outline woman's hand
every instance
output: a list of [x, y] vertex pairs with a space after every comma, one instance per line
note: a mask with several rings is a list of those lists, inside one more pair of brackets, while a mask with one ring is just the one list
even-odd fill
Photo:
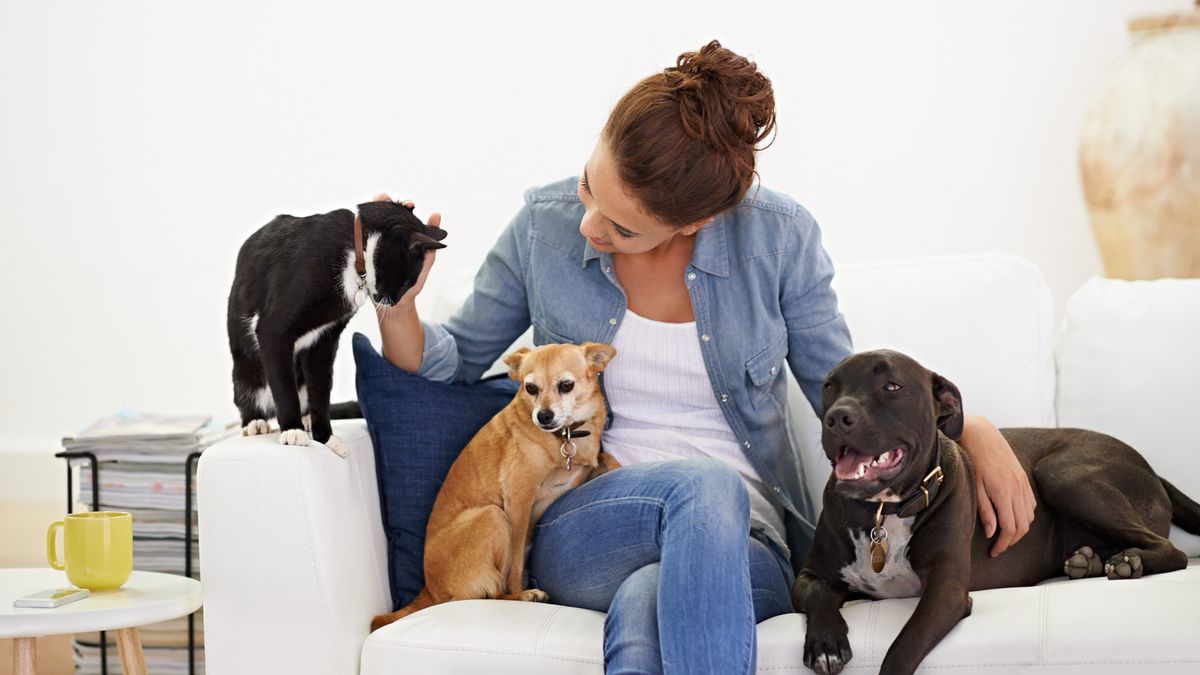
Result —
[[1018, 541], [1027, 533], [1033, 520], [1036, 501], [1027, 475], [1008, 443], [993, 424], [985, 418], [969, 415], [965, 420], [963, 435], [960, 443], [969, 456], [975, 469], [979, 517], [989, 538], [994, 535], [999, 521], [1000, 534], [991, 551], [991, 556], [996, 557]]
[[[436, 253], [430, 249], [425, 256], [422, 270], [416, 282], [400, 299], [395, 306], [389, 307], [375, 306], [379, 322], [383, 356], [397, 367], [410, 372], [417, 372], [422, 364], [424, 345], [424, 332], [415, 305], [415, 299], [422, 289], [432, 266]], [[440, 227], [440, 213], [432, 213], [429, 218], [427, 224], [432, 227]], [[374, 196], [373, 201], [390, 201], [390, 197], [384, 193]], [[410, 208], [415, 206], [412, 201], [407, 200], [401, 203]]]
[[[426, 253], [421, 273], [414, 284], [400, 299], [397, 303], [397, 307], [404, 309], [412, 309], [415, 305], [415, 298], [422, 291], [436, 256], [436, 250], [430, 250]], [[430, 227], [440, 227], [441, 214], [436, 212], [431, 214], [427, 222]], [[391, 201], [390, 196], [382, 193], [374, 196], [373, 201]], [[410, 200], [406, 200], [400, 203], [411, 209], [415, 208], [415, 204]]]

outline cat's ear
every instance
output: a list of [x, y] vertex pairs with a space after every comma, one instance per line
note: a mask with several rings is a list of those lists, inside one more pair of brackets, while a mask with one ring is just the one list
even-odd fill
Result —
[[409, 246], [410, 251], [426, 250], [434, 250], [446, 248], [446, 245], [422, 233], [417, 233], [412, 236]]

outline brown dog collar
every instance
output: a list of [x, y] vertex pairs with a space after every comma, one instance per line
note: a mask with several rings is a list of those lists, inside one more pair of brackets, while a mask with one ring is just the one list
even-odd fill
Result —
[[360, 279], [364, 279], [366, 273], [363, 240], [363, 228], [360, 217], [357, 213], [354, 220], [355, 272], [359, 275]]
[[941, 465], [940, 443], [935, 452], [933, 467], [925, 476], [917, 487], [906, 497], [899, 502], [884, 503], [882, 510], [883, 515], [897, 515], [902, 518], [912, 517], [927, 507], [937, 495], [944, 480], [944, 476]]

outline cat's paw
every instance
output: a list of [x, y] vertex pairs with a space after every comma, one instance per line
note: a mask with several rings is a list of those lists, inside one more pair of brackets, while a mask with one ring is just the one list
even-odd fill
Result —
[[242, 428], [242, 435], [247, 437], [252, 436], [261, 435], [269, 433], [270, 429], [268, 422], [263, 419], [256, 419], [251, 421]]
[[345, 443], [335, 436], [332, 436], [323, 444], [340, 457], [345, 458], [348, 453], [348, 447]]
[[290, 429], [281, 432], [280, 439], [280, 444], [286, 445], [305, 446], [310, 445], [310, 437], [308, 433], [302, 429]]

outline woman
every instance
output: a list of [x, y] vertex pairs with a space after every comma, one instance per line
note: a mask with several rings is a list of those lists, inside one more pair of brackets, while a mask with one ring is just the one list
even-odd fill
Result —
[[[812, 217], [791, 198], [753, 184], [757, 146], [773, 131], [775, 115], [772, 86], [754, 64], [713, 42], [634, 86], [615, 107], [580, 177], [528, 191], [524, 206], [490, 251], [462, 308], [444, 325], [422, 324], [413, 305], [433, 258], [415, 287], [397, 306], [379, 314], [385, 356], [395, 365], [439, 381], [475, 381], [532, 323], [535, 343], [596, 341], [614, 344], [618, 354], [603, 375], [611, 416], [601, 442], [623, 466], [567, 494], [550, 507], [538, 524], [529, 561], [530, 584], [548, 592], [553, 602], [606, 611], [604, 653], [607, 673], [749, 673], [755, 671], [755, 623], [791, 610], [790, 587], [812, 540], [814, 513], [784, 421], [787, 364], [815, 410], [826, 371], [852, 352], [850, 338], [830, 284], [834, 272]], [[991, 533], [998, 513], [1003, 530], [994, 555], [1024, 534], [1032, 517], [1033, 495], [1015, 458], [996, 428], [982, 418], [969, 418], [963, 441], [981, 476], [980, 513]]]

